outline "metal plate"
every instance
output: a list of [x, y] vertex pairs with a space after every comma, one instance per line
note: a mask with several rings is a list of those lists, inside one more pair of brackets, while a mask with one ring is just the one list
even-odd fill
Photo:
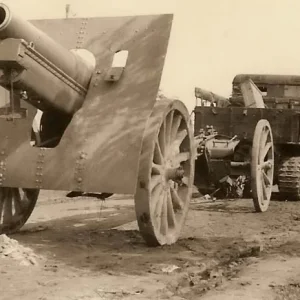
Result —
[[[156, 15], [149, 16], [79, 19], [47, 20], [32, 21], [34, 24], [69, 49], [81, 47], [91, 51], [96, 58], [97, 63], [88, 94], [83, 106], [74, 116], [58, 146], [53, 149], [44, 149], [32, 148], [29, 143], [30, 128], [32, 123], [34, 110], [29, 110], [29, 117], [25, 120], [15, 120], [13, 124], [0, 119], [0, 175], [3, 179], [0, 183], [4, 186], [69, 190], [80, 190], [94, 192], [133, 193], [136, 185], [140, 150], [145, 126], [154, 105], [160, 82], [172, 23], [172, 15]], [[126, 69], [120, 81], [111, 83], [103, 80], [113, 58], [114, 53], [119, 50], [129, 50], [129, 55]]]
[[299, 112], [292, 110], [269, 109], [251, 108], [222, 108], [200, 107], [196, 107], [195, 112], [195, 134], [198, 134], [200, 128], [204, 128], [208, 125], [213, 125], [218, 133], [230, 136], [231, 137], [237, 135], [239, 139], [243, 139], [252, 142], [255, 126], [260, 119], [267, 119], [270, 123], [273, 135], [274, 144], [291, 143], [299, 144], [299, 126], [300, 116]]

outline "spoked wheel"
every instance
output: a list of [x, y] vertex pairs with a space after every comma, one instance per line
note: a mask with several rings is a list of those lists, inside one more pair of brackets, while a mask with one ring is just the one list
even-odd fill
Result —
[[192, 188], [194, 177], [195, 151], [193, 145], [193, 134], [188, 119], [188, 112], [185, 106], [179, 101], [159, 100], [156, 103], [147, 125], [144, 136], [140, 160], [139, 173], [135, 197], [135, 204], [137, 219], [140, 231], [148, 246], [155, 246], [175, 243], [179, 237], [180, 233], [185, 221], [192, 193]]
[[0, 190], [0, 234], [8, 234], [13, 233], [19, 230], [26, 222], [30, 216], [34, 208], [39, 194], [39, 190], [35, 189], [23, 189], [15, 188], [1, 187]]
[[273, 138], [271, 128], [269, 122], [266, 120], [260, 120], [257, 124], [255, 130], [253, 140], [252, 150], [251, 171], [251, 181], [252, 193], [255, 210], [258, 212], [265, 212], [268, 208], [270, 202], [272, 191], [274, 171], [274, 149]]

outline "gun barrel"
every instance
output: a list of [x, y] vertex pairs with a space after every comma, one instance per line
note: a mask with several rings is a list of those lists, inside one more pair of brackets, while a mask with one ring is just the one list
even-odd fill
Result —
[[68, 50], [37, 28], [31, 23], [12, 13], [7, 5], [0, 3], [0, 68], [4, 74], [0, 78], [0, 85], [7, 89], [11, 89], [13, 84], [14, 90], [26, 91], [29, 97], [27, 101], [42, 110], [52, 107], [66, 113], [71, 114], [75, 113], [83, 104], [93, 73], [95, 65], [94, 62], [89, 62], [81, 56], [76, 49]]
[[13, 38], [18, 39], [22, 39], [29, 43], [32, 43], [36, 51], [37, 51], [80, 84], [85, 87], [87, 86], [90, 80], [91, 71], [89, 66], [78, 56], [62, 46], [36, 27], [31, 23], [23, 19], [12, 12], [7, 5], [0, 3], [0, 39]]
[[195, 96], [204, 100], [214, 103], [214, 102], [218, 102], [229, 103], [229, 100], [226, 98], [222, 96], [215, 94], [210, 91], [209, 91], [196, 87], [195, 90]]

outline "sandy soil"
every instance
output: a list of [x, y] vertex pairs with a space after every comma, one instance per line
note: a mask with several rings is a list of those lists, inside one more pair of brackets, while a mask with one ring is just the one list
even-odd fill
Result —
[[[21, 247], [17, 252], [3, 250], [0, 256], [0, 300], [35, 300], [138, 299], [198, 299], [247, 300], [264, 299], [269, 300], [300, 299], [300, 222], [299, 203], [273, 201], [268, 211], [263, 214], [254, 213], [252, 200], [219, 200], [214, 202], [197, 199], [192, 203], [187, 222], [181, 238], [176, 245], [157, 248], [146, 247], [137, 229], [132, 197], [124, 195], [113, 196], [104, 202], [91, 198], [65, 198], [63, 193], [44, 191], [34, 212], [29, 221], [20, 233], [8, 237], [16, 241], [14, 247]], [[24, 263], [25, 256], [18, 255], [26, 252], [26, 262], [30, 261], [30, 255], [34, 255], [32, 263]]]

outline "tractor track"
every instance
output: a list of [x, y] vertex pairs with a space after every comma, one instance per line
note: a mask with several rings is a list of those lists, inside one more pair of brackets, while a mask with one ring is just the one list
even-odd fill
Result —
[[292, 200], [300, 200], [300, 156], [293, 156], [295, 157], [291, 157], [284, 159], [278, 170], [278, 182], [279, 190], [283, 197]]

